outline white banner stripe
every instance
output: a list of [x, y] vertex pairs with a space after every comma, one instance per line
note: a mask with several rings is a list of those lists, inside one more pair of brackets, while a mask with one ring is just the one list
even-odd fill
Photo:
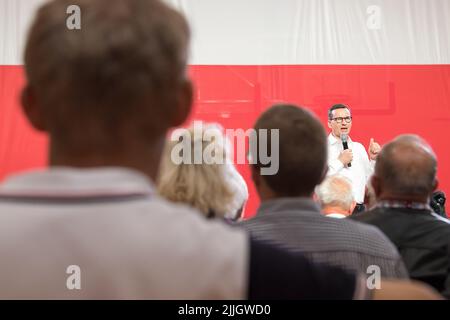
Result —
[[[446, 0], [235, 0], [165, 0], [185, 12], [192, 26], [193, 34], [191, 64], [202, 65], [291, 65], [316, 64], [450, 64], [450, 1]], [[36, 6], [46, 1], [42, 0], [0, 0], [0, 65], [9, 65], [22, 64], [22, 53], [28, 27], [34, 14]]]

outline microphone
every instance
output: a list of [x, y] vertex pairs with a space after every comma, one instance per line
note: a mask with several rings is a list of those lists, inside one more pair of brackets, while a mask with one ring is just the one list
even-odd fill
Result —
[[[348, 135], [346, 134], [341, 134], [341, 139], [344, 151], [345, 150], [349, 149], [348, 148]], [[347, 167], [351, 167], [351, 163], [348, 163]]]

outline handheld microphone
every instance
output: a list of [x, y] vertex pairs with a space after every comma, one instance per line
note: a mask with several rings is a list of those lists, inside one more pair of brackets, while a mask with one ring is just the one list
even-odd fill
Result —
[[[348, 148], [348, 135], [346, 134], [341, 134], [341, 139], [344, 151], [345, 150], [349, 149]], [[348, 163], [347, 167], [351, 167], [351, 163]]]

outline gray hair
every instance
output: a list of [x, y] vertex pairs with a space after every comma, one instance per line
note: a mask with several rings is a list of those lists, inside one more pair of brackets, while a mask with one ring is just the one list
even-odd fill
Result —
[[331, 206], [335, 206], [343, 209], [344, 210], [350, 210], [354, 200], [351, 181], [347, 178], [343, 176], [339, 175], [331, 175], [326, 178], [322, 184], [316, 187], [316, 194], [322, 207]]

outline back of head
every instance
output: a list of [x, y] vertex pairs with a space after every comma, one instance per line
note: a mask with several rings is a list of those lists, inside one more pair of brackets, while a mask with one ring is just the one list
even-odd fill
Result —
[[338, 175], [333, 175], [326, 178], [323, 183], [319, 185], [316, 189], [316, 194], [323, 208], [326, 207], [337, 207], [345, 211], [349, 211], [351, 209], [354, 199], [352, 191], [352, 186], [351, 182], [348, 178]]
[[435, 186], [436, 180], [437, 162], [435, 154], [429, 145], [417, 135], [401, 135], [388, 144], [384, 146], [377, 159], [375, 170], [375, 175], [381, 180], [383, 191], [400, 196], [406, 197], [410, 196], [413, 197], [418, 196], [425, 197], [430, 195]]
[[[150, 139], [156, 134], [160, 134], [168, 128], [168, 119], [176, 96], [174, 92], [185, 77], [189, 28], [184, 18], [176, 11], [157, 0], [52, 0], [40, 8], [31, 28], [25, 52], [25, 69], [28, 82], [43, 113], [42, 129], [48, 131], [52, 139], [73, 149], [91, 146], [100, 148], [108, 144], [119, 144], [124, 138], [124, 132], [130, 132], [136, 137]], [[70, 30], [67, 26], [67, 7], [77, 5], [81, 11], [81, 29]]]
[[[180, 129], [181, 134], [179, 140], [168, 141], [163, 155], [158, 182], [158, 190], [161, 195], [171, 201], [185, 203], [197, 209], [208, 217], [220, 217], [233, 218], [245, 203], [248, 197], [248, 191], [244, 181], [231, 162], [227, 142], [220, 127], [212, 124], [199, 128], [195, 127], [188, 129]], [[181, 153], [188, 152], [189, 156], [180, 163], [174, 160], [174, 153]], [[202, 162], [196, 163], [195, 158], [201, 158]], [[184, 146], [180, 150], [179, 146]]]
[[[303, 108], [292, 105], [277, 105], [270, 108], [260, 116], [255, 125], [256, 130], [266, 129], [270, 134], [270, 130], [279, 129], [279, 171], [274, 175], [264, 175], [263, 178], [269, 187], [277, 196], [284, 197], [310, 196], [313, 192], [316, 185], [320, 183], [326, 169], [327, 152], [326, 135], [324, 128], [318, 119], [309, 111]], [[255, 167], [261, 167], [261, 163], [257, 163]], [[268, 139], [269, 143], [272, 139]], [[269, 146], [268, 150], [272, 150]]]

